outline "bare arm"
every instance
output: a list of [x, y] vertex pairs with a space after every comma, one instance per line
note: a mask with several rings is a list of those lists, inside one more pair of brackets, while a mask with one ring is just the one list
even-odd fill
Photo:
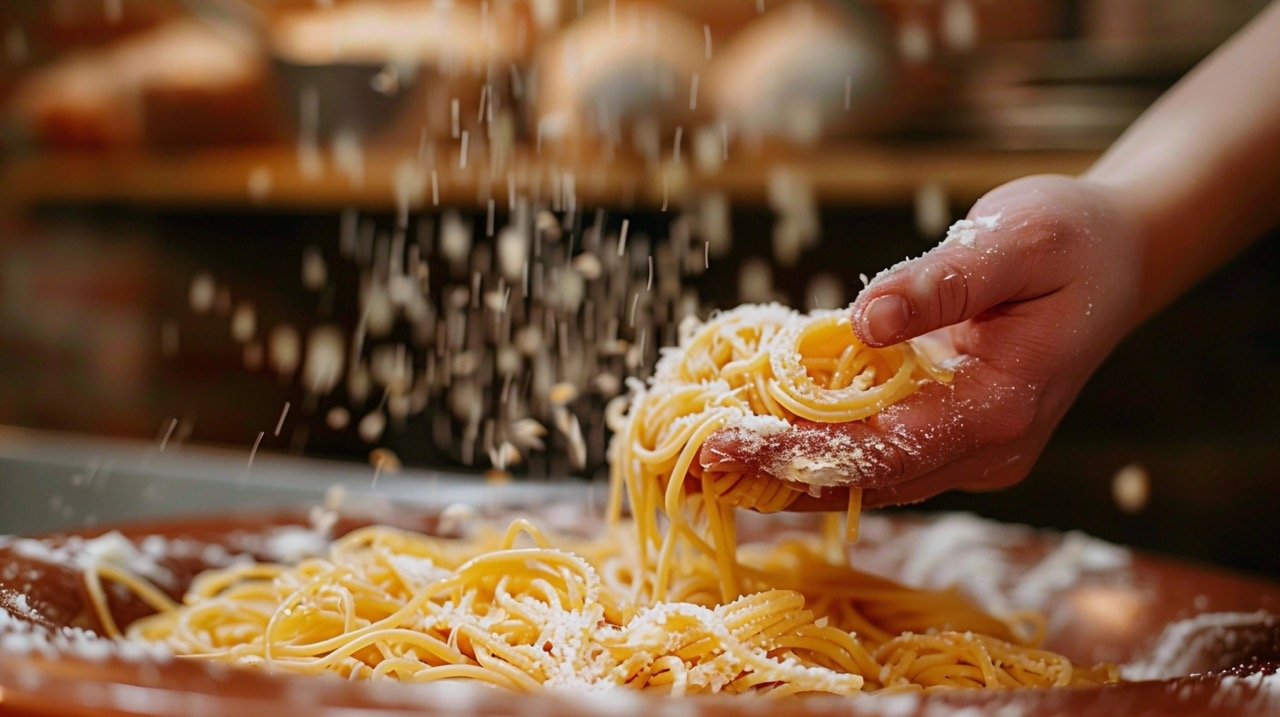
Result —
[[1209, 57], [1160, 100], [1094, 165], [1084, 178], [1118, 190], [1143, 223], [1146, 242], [1142, 272], [1142, 300], [1135, 317], [1139, 322], [1159, 310], [1266, 230], [1280, 223], [1280, 3], [1272, 3], [1247, 27]]
[[[1280, 220], [1280, 3], [1276, 3], [1202, 64], [1146, 113], [1083, 178], [1030, 177], [994, 189], [972, 208], [966, 234], [876, 277], [852, 306], [853, 328], [868, 345], [884, 346], [926, 334], [947, 341], [967, 357], [950, 386], [931, 385], [869, 420], [845, 424], [798, 424], [795, 440], [745, 441], [731, 429], [712, 436], [702, 448], [703, 465], [731, 464], [766, 472], [778, 456], [827, 436], [858, 448], [866, 468], [848, 478], [849, 485], [865, 488], [867, 505], [913, 502], [950, 489], [988, 490], [1007, 486], [1025, 477], [1060, 420], [1094, 370], [1128, 332]], [[806, 507], [837, 507], [844, 498], [831, 493]], [[804, 483], [804, 474], [775, 476]], [[754, 453], [743, 446], [765, 445]]]

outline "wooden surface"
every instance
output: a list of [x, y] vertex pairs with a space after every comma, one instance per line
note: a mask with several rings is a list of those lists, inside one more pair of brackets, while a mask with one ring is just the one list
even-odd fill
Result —
[[555, 203], [568, 186], [579, 206], [662, 206], [665, 196], [673, 207], [689, 191], [723, 191], [737, 202], [765, 202], [769, 178], [780, 169], [805, 180], [820, 201], [848, 204], [895, 205], [909, 203], [922, 183], [938, 182], [953, 200], [972, 201], [990, 188], [1020, 176], [1041, 172], [1074, 174], [1083, 171], [1097, 155], [1089, 151], [1038, 151], [1032, 152], [881, 146], [836, 146], [780, 157], [740, 153], [716, 169], [700, 168], [688, 160], [648, 166], [634, 160], [556, 160], [519, 153], [502, 168], [491, 167], [485, 157], [472, 157], [464, 168], [455, 149], [438, 154], [434, 170], [410, 148], [367, 149], [362, 156], [363, 177], [338, 169], [331, 152], [322, 153], [323, 171], [304, 172], [294, 147], [251, 147], [206, 149], [164, 153], [140, 151], [29, 154], [0, 164], [0, 200], [21, 207], [87, 203], [178, 208], [259, 208], [265, 210], [322, 210], [351, 206], [369, 209], [390, 209], [397, 206], [397, 187], [412, 209], [428, 208], [434, 204], [454, 206], [484, 206], [490, 198], [505, 206], [512, 184], [519, 194]]

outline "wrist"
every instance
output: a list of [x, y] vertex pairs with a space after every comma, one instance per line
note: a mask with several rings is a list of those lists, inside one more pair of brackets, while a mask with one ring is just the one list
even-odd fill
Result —
[[1176, 296], [1173, 266], [1167, 255], [1173, 245], [1180, 244], [1177, 225], [1172, 226], [1162, 223], [1171, 213], [1160, 207], [1151, 195], [1135, 184], [1096, 170], [1096, 166], [1080, 178], [1105, 206], [1104, 241], [1109, 242], [1114, 265], [1120, 275], [1115, 279], [1129, 287], [1129, 299], [1119, 319], [1121, 337], [1143, 323]]

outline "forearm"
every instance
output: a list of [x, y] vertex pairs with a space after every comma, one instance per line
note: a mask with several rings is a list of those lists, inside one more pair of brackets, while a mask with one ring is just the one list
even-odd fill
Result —
[[1276, 2], [1166, 94], [1094, 165], [1084, 178], [1111, 187], [1119, 201], [1132, 208], [1142, 227], [1143, 273], [1134, 324], [1141, 322], [1280, 221], [1280, 2]]

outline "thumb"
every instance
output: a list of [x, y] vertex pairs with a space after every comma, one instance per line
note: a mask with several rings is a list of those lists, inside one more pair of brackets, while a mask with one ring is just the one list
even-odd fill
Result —
[[992, 211], [990, 202], [981, 202], [968, 217], [949, 228], [947, 239], [921, 257], [901, 263], [877, 276], [861, 293], [852, 306], [853, 329], [865, 343], [876, 348], [895, 344], [975, 317], [1002, 303], [1039, 298], [1063, 286], [1067, 280], [1062, 258], [1051, 250], [1051, 239], [1058, 229], [1050, 224]]

